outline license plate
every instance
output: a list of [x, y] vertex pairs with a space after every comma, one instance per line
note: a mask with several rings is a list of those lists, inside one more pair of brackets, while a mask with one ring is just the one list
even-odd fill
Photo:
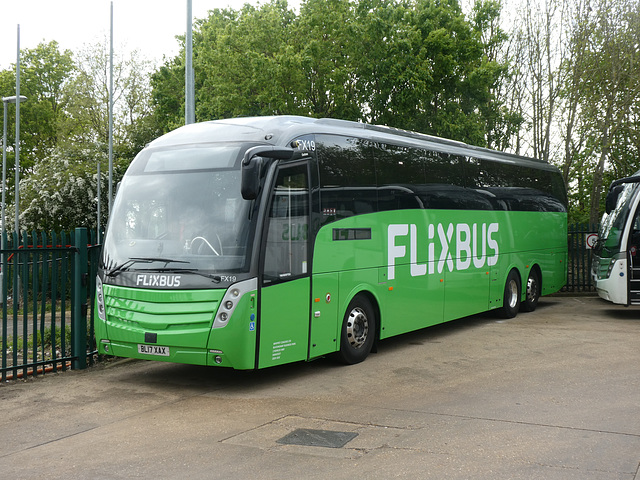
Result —
[[138, 353], [151, 355], [164, 356], [170, 356], [170, 348], [167, 346], [148, 345], [142, 344], [138, 344]]

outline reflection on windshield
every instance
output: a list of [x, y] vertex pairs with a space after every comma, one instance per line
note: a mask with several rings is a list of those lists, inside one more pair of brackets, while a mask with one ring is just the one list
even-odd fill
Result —
[[[240, 169], [229, 168], [203, 170], [203, 163], [199, 160], [197, 170], [187, 170], [171, 171], [167, 168], [155, 169], [149, 173], [144, 173], [144, 169], [131, 168], [123, 180], [111, 215], [104, 247], [104, 268], [110, 270], [127, 263], [131, 258], [171, 259], [175, 262], [188, 262], [188, 269], [208, 272], [241, 271], [248, 269], [249, 231], [248, 210], [250, 203], [242, 198], [240, 192]], [[131, 270], [154, 269], [166, 267], [165, 263], [146, 263], [130, 265]], [[188, 162], [177, 163], [183, 168]], [[173, 150], [174, 155], [179, 155], [180, 151]]]
[[617, 253], [621, 250], [621, 241], [631, 205], [631, 200], [638, 186], [637, 184], [626, 184], [619, 196], [615, 209], [603, 216], [601, 223], [598, 242], [595, 253], [602, 257], [609, 257]]

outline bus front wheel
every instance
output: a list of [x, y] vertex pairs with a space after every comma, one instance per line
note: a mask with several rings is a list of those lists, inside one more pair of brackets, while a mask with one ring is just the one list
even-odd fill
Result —
[[512, 318], [516, 316], [519, 310], [521, 301], [521, 281], [518, 273], [514, 268], [509, 274], [505, 285], [503, 303], [500, 314], [504, 318]]
[[341, 361], [346, 364], [355, 364], [363, 361], [367, 357], [371, 350], [374, 342], [377, 326], [375, 312], [369, 300], [363, 295], [357, 295], [350, 303], [345, 314], [342, 325], [340, 349], [338, 353]]

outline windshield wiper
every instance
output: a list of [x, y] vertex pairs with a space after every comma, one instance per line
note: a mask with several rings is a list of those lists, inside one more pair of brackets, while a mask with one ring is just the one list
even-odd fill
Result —
[[217, 275], [209, 274], [201, 272], [197, 269], [179, 268], [162, 268], [158, 269], [154, 269], [154, 271], [166, 273], [166, 272], [175, 273], [185, 273], [198, 275], [212, 280], [213, 282], [218, 283], [221, 281], [221, 277]]
[[189, 263], [191, 262], [165, 258], [149, 257], [131, 257], [130, 259], [115, 267], [110, 270], [106, 273], [107, 276], [114, 277], [126, 270], [132, 265], [136, 263], [144, 263], [161, 262], [165, 263], [165, 267], [170, 263]]

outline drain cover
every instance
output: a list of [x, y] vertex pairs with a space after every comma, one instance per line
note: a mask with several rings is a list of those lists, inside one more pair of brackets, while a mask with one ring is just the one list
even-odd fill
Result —
[[276, 443], [288, 445], [315, 446], [320, 447], [337, 448], [341, 448], [358, 435], [357, 433], [349, 432], [332, 431], [308, 429], [297, 429], [278, 440]]

